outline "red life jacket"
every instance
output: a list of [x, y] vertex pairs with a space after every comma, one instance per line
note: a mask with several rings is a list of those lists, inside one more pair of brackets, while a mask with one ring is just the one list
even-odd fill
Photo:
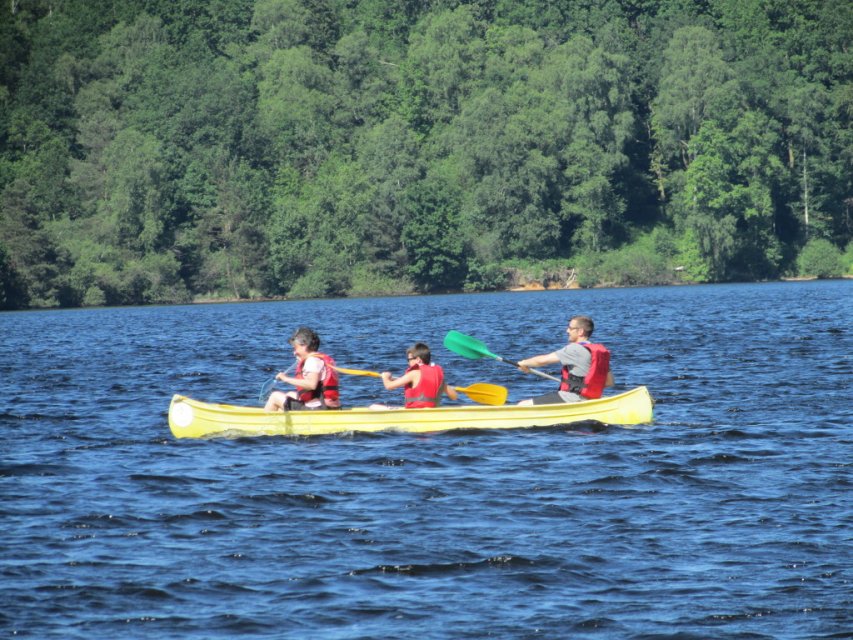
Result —
[[[312, 400], [319, 398], [323, 399], [325, 405], [330, 408], [340, 408], [338, 378], [337, 372], [334, 368], [336, 362], [329, 356], [319, 352], [310, 353], [308, 357], [317, 357], [323, 360], [325, 365], [325, 377], [319, 381], [318, 385], [314, 390], [304, 389], [298, 391], [297, 399], [301, 402], [306, 404]], [[299, 379], [304, 379], [302, 372], [305, 359], [297, 364], [296, 373], [295, 377]]]
[[420, 380], [416, 386], [407, 386], [404, 391], [406, 409], [438, 407], [441, 392], [444, 384], [443, 369], [438, 365], [431, 364], [420, 366], [416, 365], [407, 369], [407, 373], [414, 369], [419, 369], [421, 373]]
[[591, 399], [600, 398], [603, 393], [609, 371], [610, 351], [602, 344], [578, 342], [591, 353], [591, 361], [588, 373], [583, 377], [571, 374], [568, 366], [563, 366], [559, 390], [575, 393], [585, 398]]

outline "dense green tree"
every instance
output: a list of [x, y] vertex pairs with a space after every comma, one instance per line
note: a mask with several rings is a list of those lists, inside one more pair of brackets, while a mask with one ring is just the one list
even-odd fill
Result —
[[442, 155], [451, 154], [455, 163], [455, 180], [463, 192], [462, 213], [474, 260], [482, 264], [513, 257], [550, 255], [560, 239], [556, 185], [559, 180], [559, 161], [545, 129], [547, 116], [541, 100], [530, 85], [529, 75], [541, 66], [544, 56], [544, 45], [532, 30], [498, 27], [486, 33], [487, 51], [484, 74], [490, 86], [467, 100], [461, 113], [438, 139]]
[[543, 114], [537, 109], [529, 110], [516, 102], [514, 96], [502, 95], [496, 90], [488, 90], [470, 102], [447, 138], [446, 144], [455, 150], [457, 183], [465, 194], [462, 210], [474, 254], [479, 261], [486, 263], [513, 257], [545, 257], [552, 253], [560, 238], [559, 202], [555, 195], [555, 184], [559, 180], [560, 164], [553, 152], [547, 155], [541, 147], [545, 146], [539, 135], [537, 117]]
[[481, 81], [485, 59], [485, 48], [482, 36], [483, 27], [476, 19], [470, 7], [463, 5], [452, 11], [445, 11], [427, 15], [417, 26], [411, 36], [403, 71], [402, 94], [402, 109], [412, 126], [418, 130], [426, 132], [435, 124], [446, 124], [459, 113], [462, 106]]
[[25, 300], [40, 306], [52, 306], [67, 303], [59, 278], [67, 266], [67, 256], [57, 244], [48, 227], [50, 222], [68, 215], [68, 210], [72, 205], [66, 185], [69, 156], [66, 142], [46, 124], [19, 111], [14, 114], [7, 130], [9, 150], [13, 152], [14, 162], [10, 163], [5, 186], [0, 193], [0, 246], [5, 248], [4, 286], [10, 289], [9, 298], [17, 306]]
[[694, 232], [711, 276], [714, 280], [725, 279], [728, 261], [735, 251], [737, 214], [745, 205], [745, 194], [742, 185], [733, 184], [731, 180], [732, 164], [725, 134], [711, 121], [707, 121], [700, 134], [693, 137], [691, 153], [694, 159], [687, 170], [684, 194], [685, 206], [689, 213], [684, 224]]
[[811, 228], [816, 226], [819, 235], [826, 230], [826, 220], [821, 206], [822, 192], [817, 183], [821, 176], [823, 168], [823, 158], [826, 152], [826, 141], [821, 138], [819, 131], [820, 124], [828, 107], [828, 97], [822, 86], [789, 73], [791, 82], [785, 91], [783, 119], [787, 135], [789, 167], [793, 170], [799, 198], [794, 205], [801, 217], [805, 238], [812, 233]]
[[365, 177], [365, 194], [363, 207], [358, 216], [358, 225], [363, 254], [374, 270], [389, 277], [400, 277], [406, 267], [406, 253], [402, 240], [402, 233], [407, 213], [402, 204], [407, 190], [425, 176], [426, 166], [421, 156], [416, 135], [401, 118], [392, 116], [366, 133], [359, 145], [358, 169]]
[[421, 291], [435, 291], [454, 287], [465, 278], [464, 241], [458, 214], [460, 195], [453, 187], [453, 183], [437, 172], [414, 184], [407, 191], [402, 204], [407, 220], [403, 227], [403, 242], [408, 258], [408, 273]]
[[842, 257], [842, 264], [844, 267], [844, 274], [849, 275], [853, 275], [853, 240], [847, 244]]
[[272, 52], [308, 44], [310, 38], [311, 16], [307, 7], [299, 0], [257, 0], [254, 4], [254, 10], [251, 22], [252, 29], [259, 33], [258, 44], [254, 51], [262, 54], [260, 60], [265, 62]]
[[731, 70], [723, 58], [717, 35], [705, 27], [693, 26], [678, 29], [668, 44], [665, 52], [657, 96], [652, 102], [652, 125], [658, 144], [658, 152], [663, 163], [687, 168], [693, 158], [689, 151], [689, 141], [699, 130], [702, 123], [712, 112], [712, 106], [715, 96], [733, 76]]
[[81, 202], [82, 211], [89, 215], [93, 214], [99, 201], [105, 197], [104, 188], [104, 179], [106, 172], [104, 152], [123, 125], [120, 112], [113, 106], [119, 98], [118, 84], [112, 79], [103, 79], [90, 82], [81, 89], [75, 99], [75, 109], [78, 115], [78, 132], [76, 138], [76, 143], [81, 152], [79, 157], [71, 157], [70, 162], [70, 183]]
[[403, 56], [407, 45], [409, 32], [416, 23], [421, 14], [429, 10], [429, 4], [419, 0], [360, 0], [356, 3], [346, 3], [342, 9], [345, 16], [341, 20], [352, 24], [352, 30], [362, 29], [368, 36], [371, 45], [384, 57], [383, 61], [387, 64], [393, 64]]
[[11, 91], [17, 83], [19, 70], [24, 65], [29, 44], [22, 22], [21, 18], [12, 11], [13, 7], [11, 3], [1, 3], [0, 8], [0, 84], [6, 91], [3, 101], [8, 100]]
[[59, 278], [68, 267], [68, 257], [58, 248], [49, 232], [33, 197], [33, 188], [24, 176], [8, 183], [0, 196], [0, 207], [2, 211], [0, 218], [0, 246], [5, 247], [6, 254], [5, 259], [7, 266], [4, 286], [12, 286], [15, 299], [37, 306], [57, 306], [64, 302]]
[[539, 32], [546, 31], [551, 38], [558, 41], [563, 28], [570, 27], [566, 23], [566, 14], [568, 3], [556, 3], [545, 0], [496, 0], [494, 11], [494, 20], [497, 25], [517, 25], [526, 27]]
[[545, 54], [545, 43], [538, 33], [532, 29], [513, 25], [504, 27], [500, 26], [491, 26], [485, 34], [486, 55], [484, 77], [487, 87], [505, 90], [511, 87], [515, 82], [524, 81], [529, 77], [530, 73], [541, 65]]
[[340, 133], [334, 125], [332, 120], [336, 107], [332, 72], [327, 66], [316, 61], [308, 47], [301, 46], [275, 51], [261, 69], [261, 78], [258, 84], [258, 125], [260, 133], [266, 137], [275, 153], [275, 161], [292, 164], [307, 175], [313, 174], [335, 144], [340, 141]]
[[540, 74], [534, 76], [533, 83], [542, 97], [546, 126], [540, 134], [552, 144], [561, 161], [562, 171], [560, 216], [563, 223], [563, 247], [571, 243], [583, 249], [600, 250], [608, 245], [609, 230], [619, 227], [625, 204], [616, 193], [612, 180], [627, 160], [623, 149], [634, 132], [634, 119], [631, 113], [627, 58], [620, 54], [607, 52], [597, 47], [586, 37], [577, 36], [550, 52]]
[[779, 124], [760, 112], [750, 110], [741, 114], [734, 125], [727, 143], [732, 150], [733, 173], [731, 179], [745, 187], [743, 208], [738, 213], [738, 248], [731, 265], [731, 273], [739, 279], [770, 278], [779, 272], [783, 258], [782, 247], [776, 232], [777, 203], [776, 198], [784, 179], [784, 166], [779, 154], [781, 134]]
[[282, 181], [273, 204], [274, 209], [269, 228], [271, 265], [278, 285], [282, 291], [301, 296], [343, 295], [347, 290], [354, 267], [362, 258], [362, 244], [357, 233], [358, 219], [366, 204], [364, 178], [356, 163], [340, 156], [331, 156], [320, 168], [315, 180], [297, 185]]
[[32, 0], [0, 4], [0, 307], [168, 302], [207, 297], [304, 296], [502, 287], [510, 271], [554, 263], [586, 271], [580, 281], [619, 284], [769, 278], [799, 271], [819, 239], [841, 248], [853, 240], [853, 153], [850, 37], [853, 5], [843, 0], [608, 0], [586, 3], [533, 0], [235, 0]]
[[105, 197], [99, 204], [97, 215], [100, 217], [102, 238], [111, 244], [142, 253], [155, 251], [161, 248], [169, 220], [163, 213], [169, 208], [169, 185], [164, 179], [165, 165], [161, 146], [158, 140], [149, 134], [144, 134], [132, 129], [123, 129], [105, 150], [105, 163], [107, 170], [105, 181]]
[[35, 212], [37, 221], [45, 221], [58, 218], [64, 214], [68, 205], [68, 194], [65, 180], [68, 172], [69, 154], [67, 143], [43, 122], [31, 118], [17, 111], [12, 117], [8, 132], [10, 146], [17, 149], [19, 154], [14, 167], [14, 177], [18, 182], [18, 189], [26, 189], [27, 207]]
[[336, 44], [333, 53], [335, 61], [334, 92], [339, 106], [332, 117], [336, 125], [348, 129], [376, 124], [388, 116], [395, 104], [392, 91], [398, 80], [398, 66], [391, 64], [383, 63], [378, 50], [370, 44], [369, 38], [364, 31], [358, 30], [343, 36]]
[[263, 291], [267, 288], [263, 272], [266, 266], [267, 243], [265, 233], [266, 223], [264, 216], [268, 204], [265, 194], [265, 180], [263, 174], [232, 158], [228, 160], [223, 159], [214, 165], [212, 174], [213, 200], [210, 206], [197, 213], [197, 252], [201, 261], [193, 284], [201, 291], [245, 298]]
[[690, 144], [694, 160], [687, 169], [683, 197], [685, 214], [679, 221], [681, 226], [691, 229], [708, 267], [708, 272], [713, 279], [720, 280], [732, 277], [747, 278], [767, 278], [778, 270], [782, 256], [781, 248], [773, 233], [774, 215], [773, 191], [783, 170], [780, 160], [773, 155], [777, 138], [766, 118], [754, 112], [747, 112], [742, 115], [733, 131], [727, 132], [713, 120], [706, 120]]
[[842, 253], [837, 247], [827, 240], [821, 238], [817, 238], [809, 241], [803, 248], [798, 257], [798, 265], [799, 275], [823, 278], [840, 277], [844, 272], [844, 266], [842, 258]]
[[11, 310], [25, 308], [29, 303], [28, 291], [25, 283], [4, 246], [0, 243], [0, 310]]
[[[80, 61], [95, 54], [98, 35], [113, 25], [118, 16], [126, 15], [128, 10], [115, 0], [67, 0], [61, 3], [36, 1], [32, 2], [11, 2], [12, 15], [8, 16], [11, 40], [6, 50], [11, 65], [7, 74], [8, 87], [14, 90], [13, 101], [32, 118], [43, 122], [66, 138], [71, 138], [74, 122], [72, 104], [74, 94], [84, 79]], [[0, 23], [5, 23], [4, 16], [0, 16]]]
[[165, 30], [171, 43], [183, 48], [195, 46], [195, 42], [202, 42], [211, 50], [223, 54], [229, 52], [229, 45], [243, 45], [247, 42], [254, 1], [250, 0], [143, 0], [137, 3], [146, 14], [158, 16], [163, 20]]

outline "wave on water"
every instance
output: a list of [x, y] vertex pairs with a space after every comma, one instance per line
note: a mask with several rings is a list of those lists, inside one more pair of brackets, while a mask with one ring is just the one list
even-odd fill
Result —
[[[324, 640], [534, 638], [681, 640], [706, 638], [812, 640], [853, 637], [853, 529], [851, 380], [853, 335], [847, 328], [851, 281], [279, 302], [15, 314], [0, 349], [0, 636], [67, 639], [129, 638]], [[166, 412], [173, 392], [231, 404], [257, 405], [258, 385], [294, 360], [282, 338], [303, 322], [312, 325], [340, 364], [402, 373], [406, 346], [425, 340], [454, 382], [486, 381], [508, 387], [511, 402], [553, 389], [540, 380], [488, 359], [464, 360], [440, 346], [450, 327], [480, 337], [509, 358], [554, 350], [565, 342], [565, 321], [574, 312], [594, 316], [597, 336], [610, 347], [619, 390], [646, 384], [656, 399], [654, 423], [630, 429], [593, 423], [515, 430], [461, 430], [430, 434], [366, 433], [318, 437], [244, 437], [177, 440], [170, 435]], [[354, 405], [401, 400], [372, 379], [352, 376], [341, 390]], [[808, 372], [817, 382], [793, 385], [794, 371]]]

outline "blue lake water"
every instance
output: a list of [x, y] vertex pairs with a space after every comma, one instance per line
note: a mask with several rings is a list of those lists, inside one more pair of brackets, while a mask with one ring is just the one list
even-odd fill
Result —
[[[29, 312], [0, 314], [0, 629], [2, 637], [61, 638], [748, 638], [853, 638], [853, 281], [832, 281]], [[564, 344], [567, 318], [574, 313], [590, 314], [597, 322], [595, 338], [611, 347], [618, 390], [646, 384], [657, 401], [654, 424], [634, 429], [573, 427], [504, 431], [188, 440], [173, 439], [165, 418], [172, 393], [237, 404], [256, 404], [262, 382], [293, 362], [285, 340], [300, 323], [313, 327], [341, 366], [403, 372], [405, 348], [419, 339], [428, 342], [453, 383], [492, 382], [509, 387], [511, 401], [550, 390], [553, 384], [492, 360], [465, 360], [440, 346], [450, 328], [478, 337], [495, 353], [514, 359], [554, 350]], [[348, 405], [401, 401], [374, 378], [345, 377], [342, 396]]]

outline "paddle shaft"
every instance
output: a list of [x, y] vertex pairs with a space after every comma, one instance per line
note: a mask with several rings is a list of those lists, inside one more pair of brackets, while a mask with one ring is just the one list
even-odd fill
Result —
[[334, 368], [337, 372], [350, 375], [354, 375], [374, 377], [381, 378], [381, 374], [377, 372], [365, 370], [345, 368], [336, 366]]
[[[559, 378], [546, 373], [540, 370], [528, 367], [528, 370], [532, 373], [542, 378], [557, 382], [562, 382]], [[521, 368], [518, 362], [502, 357], [496, 355], [496, 359], [511, 365], [517, 368]]]
[[[259, 395], [259, 402], [265, 402], [270, 393], [277, 383], [278, 381], [277, 377], [272, 377], [274, 378], [269, 379], [262, 384], [261, 389]], [[295, 362], [283, 373], [287, 376], [296, 364]]]

